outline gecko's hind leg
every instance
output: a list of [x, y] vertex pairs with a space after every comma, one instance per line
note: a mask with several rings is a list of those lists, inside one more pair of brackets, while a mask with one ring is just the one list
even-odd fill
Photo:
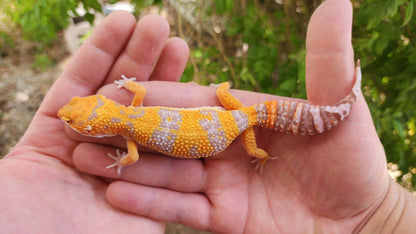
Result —
[[249, 155], [255, 158], [252, 162], [257, 163], [256, 167], [255, 165], [255, 170], [259, 172], [259, 174], [261, 174], [263, 169], [264, 164], [270, 159], [275, 159], [275, 157], [270, 157], [268, 153], [262, 149], [257, 147], [256, 139], [255, 138], [254, 130], [251, 126], [250, 128], [246, 129], [240, 136], [241, 141], [248, 155]]
[[[255, 170], [261, 174], [263, 169], [263, 165], [265, 164], [267, 160], [271, 158], [267, 152], [262, 149], [257, 147], [254, 131], [252, 127], [248, 127], [240, 136], [241, 141], [248, 155], [255, 157], [255, 161], [257, 164]], [[217, 88], [216, 93], [219, 100], [226, 110], [234, 110], [239, 109], [245, 107], [238, 99], [231, 95], [229, 91], [230, 86], [228, 82], [225, 82], [214, 86]]]
[[230, 110], [235, 110], [244, 107], [244, 106], [238, 99], [231, 95], [231, 94], [229, 91], [230, 86], [229, 82], [225, 82], [214, 86], [217, 88], [216, 93], [219, 100], [225, 109]]

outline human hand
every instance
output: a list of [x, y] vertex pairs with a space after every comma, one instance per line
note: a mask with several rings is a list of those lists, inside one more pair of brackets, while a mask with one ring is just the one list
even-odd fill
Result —
[[24, 136], [16, 146], [0, 163], [0, 209], [3, 215], [0, 221], [2, 232], [9, 233], [21, 232], [74, 233], [127, 233], [131, 232], [148, 233], [164, 233], [164, 225], [157, 221], [125, 212], [108, 204], [104, 195], [109, 182], [104, 179], [84, 174], [75, 169], [72, 155], [79, 142], [71, 138], [65, 133], [63, 124], [57, 117], [57, 111], [74, 96], [84, 96], [94, 94], [104, 84], [110, 83], [122, 74], [136, 77], [140, 80], [164, 80], [177, 81], [184, 69], [188, 55], [188, 46], [179, 38], [168, 38], [169, 26], [161, 17], [153, 15], [145, 16], [137, 26], [133, 16], [125, 12], [116, 12], [106, 18], [82, 47], [48, 93]]
[[[308, 136], [294, 136], [277, 133], [267, 129], [259, 129], [256, 133], [258, 145], [272, 155], [280, 158], [267, 162], [262, 175], [257, 174], [249, 162], [251, 158], [247, 155], [238, 140], [215, 159], [191, 160], [182, 160], [166, 157], [158, 157], [155, 153], [140, 152], [139, 162], [124, 168], [120, 177], [113, 171], [105, 170], [105, 166], [112, 162], [103, 156], [115, 148], [89, 143], [81, 144], [74, 149], [74, 162], [81, 170], [98, 175], [121, 179], [110, 184], [107, 193], [107, 199], [112, 205], [133, 213], [164, 221], [179, 222], [198, 229], [229, 233], [255, 233], [288, 232], [295, 233], [315, 230], [319, 232], [354, 232], [363, 228], [377, 233], [377, 224], [384, 231], [398, 223], [396, 204], [404, 204], [399, 194], [406, 194], [388, 176], [384, 151], [374, 128], [368, 108], [362, 95], [360, 95], [348, 118], [337, 127], [320, 135]], [[352, 8], [347, 0], [327, 0], [315, 13], [310, 22], [307, 38], [306, 76], [309, 102], [316, 104], [334, 104], [348, 93], [352, 87], [354, 75], [354, 64], [351, 35]], [[149, 91], [143, 105], [156, 105], [178, 107], [193, 107], [219, 104], [212, 88], [197, 86], [193, 84], [178, 84], [155, 82], [143, 82]], [[247, 105], [278, 98], [271, 95], [232, 90], [232, 94]], [[118, 101], [128, 105], [133, 95], [118, 97]], [[112, 96], [114, 87], [106, 86], [100, 91]], [[111, 145], [124, 148], [124, 140], [114, 140]]]

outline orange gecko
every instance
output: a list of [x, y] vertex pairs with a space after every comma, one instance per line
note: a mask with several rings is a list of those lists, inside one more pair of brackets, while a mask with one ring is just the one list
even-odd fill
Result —
[[71, 128], [83, 135], [98, 137], [120, 135], [127, 139], [127, 153], [120, 154], [117, 150], [117, 157], [109, 155], [115, 159], [115, 163], [107, 167], [117, 167], [117, 172], [121, 174], [121, 168], [137, 161], [139, 157], [137, 149], [137, 143], [168, 155], [184, 158], [197, 158], [214, 156], [227, 148], [239, 135], [247, 154], [257, 159], [257, 169], [261, 172], [264, 163], [270, 158], [268, 153], [257, 147], [253, 126], [266, 127], [282, 133], [310, 135], [328, 130], [335, 126], [348, 115], [352, 106], [360, 92], [361, 80], [359, 60], [356, 67], [355, 82], [350, 93], [335, 105], [329, 106], [312, 105], [303, 100], [296, 101], [278, 100], [267, 101], [247, 107], [229, 93], [229, 83], [227, 82], [217, 85], [216, 95], [224, 107], [175, 108], [155, 106], [141, 106], [147, 90], [141, 85], [135, 82], [133, 77], [129, 79], [123, 76], [121, 80], [115, 81], [119, 88], [126, 88], [135, 94], [131, 106], [127, 107], [100, 95], [94, 95], [86, 97], [75, 97], [59, 111], [58, 116]]

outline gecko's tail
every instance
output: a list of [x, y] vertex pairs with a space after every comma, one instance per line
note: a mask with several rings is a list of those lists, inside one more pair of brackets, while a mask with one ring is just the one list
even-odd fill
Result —
[[265, 127], [281, 132], [295, 134], [308, 135], [312, 135], [316, 133], [321, 133], [326, 130], [328, 130], [335, 126], [346, 117], [349, 113], [353, 104], [356, 100], [360, 92], [361, 84], [361, 76], [360, 61], [358, 60], [356, 65], [355, 82], [350, 93], [335, 105], [311, 105], [306, 102], [298, 101], [281, 100], [277, 101], [268, 101], [255, 105], [259, 125]]

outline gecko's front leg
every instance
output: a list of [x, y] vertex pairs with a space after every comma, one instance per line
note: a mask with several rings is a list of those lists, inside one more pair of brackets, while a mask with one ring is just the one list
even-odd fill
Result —
[[136, 144], [133, 140], [127, 140], [127, 155], [125, 152], [121, 154], [117, 148], [116, 154], [117, 152], [116, 157], [109, 153], [108, 156], [113, 159], [116, 161], [112, 164], [106, 167], [107, 168], [117, 167], [117, 173], [121, 175], [121, 171], [122, 167], [133, 164], [134, 163], [138, 160], [139, 156]]
[[[112, 164], [106, 167], [108, 168], [117, 167], [117, 173], [121, 175], [121, 170], [123, 166], [131, 165], [136, 162], [139, 158], [136, 142], [134, 140], [128, 139], [127, 142], [127, 154], [125, 153], [120, 154], [117, 149], [117, 157], [110, 154], [108, 155], [116, 161]], [[142, 106], [143, 100], [147, 91], [143, 86], [135, 82], [135, 78], [128, 78], [122, 74], [122, 79], [118, 80], [114, 82], [119, 89], [125, 88], [134, 93], [135, 95], [132, 101], [131, 106], [137, 107]]]

